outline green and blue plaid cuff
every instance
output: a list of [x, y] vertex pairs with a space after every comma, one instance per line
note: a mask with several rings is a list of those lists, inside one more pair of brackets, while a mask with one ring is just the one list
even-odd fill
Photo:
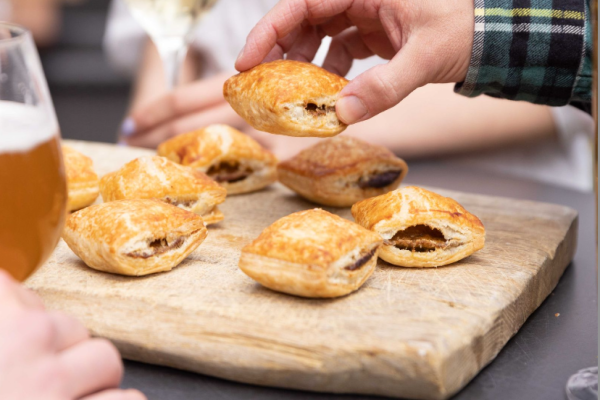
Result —
[[592, 72], [591, 59], [591, 25], [587, 0], [475, 0], [475, 32], [470, 66], [465, 81], [456, 85], [455, 92], [471, 97], [483, 94], [515, 100], [520, 100], [553, 106], [562, 106], [568, 104], [589, 104], [591, 100]]

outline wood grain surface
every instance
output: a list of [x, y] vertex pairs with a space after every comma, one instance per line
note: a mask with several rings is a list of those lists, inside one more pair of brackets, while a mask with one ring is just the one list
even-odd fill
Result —
[[[137, 278], [110, 275], [89, 269], [61, 242], [50, 260], [26, 283], [41, 295], [49, 309], [61, 309], [79, 317], [95, 335], [111, 339], [128, 359], [169, 366], [248, 383], [316, 391], [372, 394], [417, 399], [446, 399], [459, 390], [490, 362], [555, 286], [573, 256], [576, 245], [577, 212], [562, 206], [438, 190], [442, 194], [451, 196], [482, 220], [487, 230], [486, 248], [453, 266], [431, 269], [402, 269], [380, 261], [376, 272], [357, 293], [333, 300], [309, 300], [273, 292], [252, 281], [236, 267], [241, 248], [275, 220], [295, 211], [316, 207], [278, 185], [258, 193], [229, 197], [221, 208], [226, 220], [210, 228], [207, 240], [172, 272]], [[92, 157], [100, 176], [136, 157], [153, 153], [146, 150], [70, 141], [69, 145]], [[352, 220], [348, 209], [327, 209]]]

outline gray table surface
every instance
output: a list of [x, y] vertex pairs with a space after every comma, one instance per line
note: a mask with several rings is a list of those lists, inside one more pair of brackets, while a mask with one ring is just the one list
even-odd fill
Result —
[[[562, 204], [576, 209], [580, 215], [578, 250], [572, 263], [553, 292], [493, 361], [461, 391], [453, 398], [458, 400], [515, 399], [537, 400], [566, 399], [564, 387], [570, 375], [585, 367], [597, 365], [598, 343], [597, 283], [595, 249], [595, 202], [593, 194], [585, 194], [540, 183], [499, 176], [442, 162], [411, 163], [411, 170], [405, 183], [431, 186], [468, 192]], [[337, 395], [270, 388], [243, 384], [158, 366], [126, 361], [123, 387], [131, 387], [142, 390], [150, 400], [217, 399], [366, 399], [370, 396]]]

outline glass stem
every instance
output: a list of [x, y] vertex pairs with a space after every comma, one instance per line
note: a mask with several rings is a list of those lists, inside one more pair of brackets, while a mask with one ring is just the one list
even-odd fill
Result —
[[163, 65], [165, 73], [167, 90], [170, 91], [176, 87], [180, 80], [180, 74], [182, 69], [182, 65], [188, 50], [188, 45], [184, 38], [173, 37], [175, 38], [156, 38], [154, 41], [160, 55]]

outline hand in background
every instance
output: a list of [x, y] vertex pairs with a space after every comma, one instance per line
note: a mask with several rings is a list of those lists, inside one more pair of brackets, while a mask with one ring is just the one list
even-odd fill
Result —
[[376, 66], [360, 75], [344, 88], [336, 105], [338, 117], [349, 124], [368, 119], [396, 105], [415, 89], [429, 83], [455, 82], [464, 81], [469, 65], [473, 40], [474, 6], [472, 0], [437, 1], [433, 0], [341, 0], [333, 1], [311, 0], [282, 0], [252, 30], [236, 63], [236, 68], [241, 71], [249, 69], [262, 62], [282, 58], [285, 53], [288, 59], [312, 61], [325, 35], [334, 37], [323, 67], [342, 76], [348, 72], [354, 59], [364, 59], [375, 54], [390, 60], [389, 64]]
[[85, 327], [75, 319], [63, 313], [44, 310], [42, 302], [36, 295], [19, 285], [5, 272], [0, 270], [0, 399], [36, 400], [142, 400], [146, 398], [138, 391], [117, 389], [123, 373], [123, 369], [119, 353], [110, 342], [102, 339], [90, 339], [89, 334]]
[[177, 88], [171, 92], [164, 94], [152, 101], [135, 106], [123, 124], [120, 140], [128, 145], [155, 148], [158, 144], [175, 136], [184, 133], [213, 124], [226, 124], [241, 130], [245, 129], [247, 125], [241, 117], [237, 115], [223, 97], [223, 83], [234, 73], [223, 73], [211, 78], [197, 81]]

